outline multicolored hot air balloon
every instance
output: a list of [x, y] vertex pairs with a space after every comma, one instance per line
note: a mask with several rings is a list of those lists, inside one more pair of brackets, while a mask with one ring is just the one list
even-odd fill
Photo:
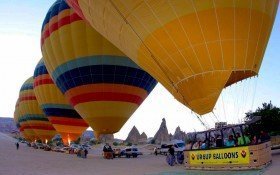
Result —
[[18, 116], [20, 128], [23, 132], [23, 135], [25, 139], [31, 142], [36, 141], [34, 140], [39, 140], [39, 138], [33, 129], [29, 124], [25, 110], [23, 110], [23, 105], [20, 104], [26, 103], [26, 101], [31, 98], [27, 96], [27, 93], [32, 90], [33, 86], [29, 81], [28, 80], [24, 82], [20, 89], [19, 96], [17, 103], [18, 103], [17, 106], [18, 106], [16, 111]]
[[20, 125], [19, 118], [19, 109], [18, 111], [19, 103], [19, 98], [16, 102], [14, 114], [14, 120], [16, 124], [16, 126], [20, 133], [20, 135], [24, 137], [25, 139], [29, 139], [30, 141], [30, 138], [27, 138], [27, 137], [24, 132], [24, 128]]
[[19, 98], [19, 109], [21, 118], [26, 122], [28, 127], [24, 128], [24, 132], [27, 131], [29, 135], [31, 135], [33, 142], [36, 138], [36, 140], [41, 139], [42, 143], [52, 139], [56, 133], [56, 131], [43, 113], [39, 106], [33, 90], [33, 77], [31, 77], [25, 81], [21, 88]]
[[85, 19], [99, 32], [141, 67], [153, 76], [169, 90], [177, 100], [189, 107], [193, 111], [201, 115], [212, 111], [220, 94], [222, 89], [244, 79], [257, 75], [264, 55], [279, 4], [279, 0], [190, 0], [182, 1], [178, 0], [170, 1], [161, 1], [155, 0], [147, 1], [141, 0], [137, 1], [107, 0], [67, 0], [68, 4], [73, 7], [80, 17]]
[[118, 132], [123, 125], [149, 94], [157, 83], [153, 78], [134, 63], [107, 40], [104, 38], [84, 21], [62, 0], [56, 1], [47, 14], [42, 27], [41, 47], [45, 64], [55, 83], [76, 110], [94, 130], [96, 135], [113, 133]]
[[64, 96], [56, 86], [48, 73], [42, 58], [35, 68], [34, 77], [34, 83], [33, 85], [35, 94], [39, 104], [44, 113], [48, 118], [51, 123], [56, 130], [61, 136], [63, 140], [64, 144], [70, 144], [71, 141], [75, 141], [79, 137], [80, 137], [85, 130], [89, 127], [88, 125], [73, 108], [66, 100]]

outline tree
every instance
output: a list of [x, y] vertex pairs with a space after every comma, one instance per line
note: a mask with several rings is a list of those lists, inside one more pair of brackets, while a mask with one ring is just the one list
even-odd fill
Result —
[[264, 103], [263, 102], [262, 107], [258, 107], [255, 112], [250, 111], [246, 113], [246, 115], [245, 120], [250, 121], [248, 120], [252, 120], [258, 116], [261, 116], [261, 119], [254, 124], [255, 125], [254, 127], [257, 132], [263, 130], [270, 133], [272, 135], [279, 135], [280, 133], [280, 108], [279, 108], [275, 106], [270, 102], [271, 103]]

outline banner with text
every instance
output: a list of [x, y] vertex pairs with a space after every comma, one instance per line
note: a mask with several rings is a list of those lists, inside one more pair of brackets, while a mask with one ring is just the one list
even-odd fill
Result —
[[249, 164], [249, 158], [250, 154], [247, 146], [245, 147], [236, 147], [220, 149], [206, 150], [202, 150], [190, 151], [189, 154], [189, 163], [193, 165], [203, 165], [201, 164], [208, 165], [206, 164], [211, 165], [233, 164]]

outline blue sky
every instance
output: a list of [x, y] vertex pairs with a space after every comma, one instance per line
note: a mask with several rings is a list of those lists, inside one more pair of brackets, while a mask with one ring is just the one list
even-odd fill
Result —
[[[28, 77], [32, 76], [35, 66], [41, 57], [40, 44], [40, 36], [41, 24], [48, 9], [55, 0], [0, 0], [0, 79], [1, 83], [0, 90], [0, 116], [5, 117], [13, 117], [14, 106], [18, 96], [19, 89], [22, 84]], [[215, 108], [214, 112], [220, 121], [227, 121], [231, 123], [236, 123], [244, 117], [244, 112], [258, 107], [263, 102], [268, 102], [271, 100], [276, 106], [280, 106], [280, 97], [279, 93], [280, 87], [280, 63], [279, 59], [280, 43], [280, 16], [278, 12], [274, 26], [258, 78], [253, 78], [234, 85], [229, 88], [225, 89]], [[179, 103], [159, 84], [146, 100], [133, 115], [116, 136], [120, 138], [125, 138], [130, 129], [135, 125], [141, 132], [145, 131], [148, 136], [153, 136], [158, 128], [163, 117], [167, 118], [166, 119], [169, 132], [173, 133], [178, 125], [185, 131], [191, 131], [204, 129], [191, 111]], [[216, 119], [212, 113], [203, 117], [203, 121], [212, 127]]]

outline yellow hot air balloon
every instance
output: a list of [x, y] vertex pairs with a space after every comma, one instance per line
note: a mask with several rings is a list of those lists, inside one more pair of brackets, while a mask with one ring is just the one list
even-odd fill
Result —
[[68, 144], [69, 142], [77, 140], [82, 134], [89, 126], [88, 125], [73, 108], [66, 100], [64, 96], [57, 87], [52, 80], [46, 68], [42, 58], [37, 65], [34, 72], [34, 83], [33, 85], [35, 94], [39, 104], [44, 113], [52, 124], [58, 133], [60, 134], [64, 144]]
[[195, 112], [202, 115], [212, 111], [223, 88], [239, 81], [258, 74], [274, 21], [277, 10], [279, 4], [279, 0], [163, 0], [152, 0], [148, 1], [140, 0], [113, 0], [67, 0], [68, 4], [73, 7], [78, 14], [89, 22], [93, 27], [134, 61], [154, 77], [168, 89], [174, 96], [179, 101], [187, 106]]
[[45, 142], [46, 138], [47, 140], [51, 140], [53, 138], [56, 133], [56, 131], [43, 113], [39, 106], [33, 90], [33, 77], [29, 77], [24, 83], [21, 88], [19, 98], [19, 110], [21, 118], [27, 123], [26, 127], [24, 128], [24, 132], [26, 131], [28, 135], [30, 135], [32, 139], [32, 141], [36, 140], [41, 139], [42, 142]]
[[156, 80], [134, 63], [120, 51], [91, 27], [75, 13], [63, 0], [60, 0], [55, 2], [47, 14], [43, 24], [42, 31], [41, 45], [44, 62], [51, 76], [55, 83], [75, 109], [93, 129], [96, 135], [103, 134], [117, 133], [124, 124], [144, 100], [152, 90], [156, 84]]
[[[18, 108], [19, 104], [19, 99], [18, 99], [15, 106], [14, 116], [14, 120], [16, 124], [16, 128], [17, 127], [19, 131], [21, 136], [25, 138], [27, 141], [27, 135], [25, 135], [24, 130], [23, 126], [22, 128], [20, 121], [19, 123], [19, 112]], [[29, 138], [28, 138], [29, 140], [31, 139]]]

